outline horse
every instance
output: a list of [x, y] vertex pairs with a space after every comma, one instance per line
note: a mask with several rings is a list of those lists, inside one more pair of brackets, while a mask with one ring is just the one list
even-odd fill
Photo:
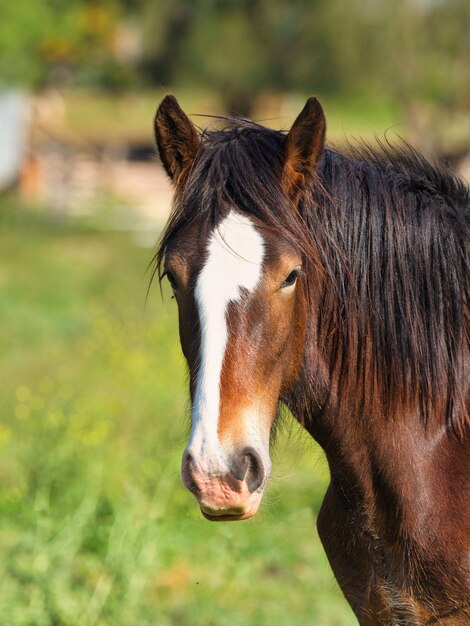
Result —
[[156, 112], [154, 127], [159, 156], [174, 186], [174, 205], [154, 258], [154, 273], [169, 281], [178, 307], [180, 344], [188, 365], [192, 431], [182, 459], [182, 480], [198, 501], [203, 516], [212, 521], [246, 520], [256, 514], [271, 471], [270, 442], [281, 407], [286, 407], [324, 450], [331, 480], [317, 520], [318, 532], [336, 579], [361, 626], [443, 624], [447, 626], [470, 624], [470, 194], [467, 186], [443, 167], [431, 163], [405, 142], [349, 145], [342, 151], [325, 144], [326, 118], [318, 99], [310, 97], [288, 132], [273, 130], [246, 119], [221, 117], [218, 126], [198, 130], [172, 95], [166, 95]]

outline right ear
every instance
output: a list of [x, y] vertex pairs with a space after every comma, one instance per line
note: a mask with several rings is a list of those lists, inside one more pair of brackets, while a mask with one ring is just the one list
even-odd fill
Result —
[[169, 93], [162, 101], [157, 110], [154, 121], [154, 129], [157, 146], [161, 161], [168, 175], [176, 186], [182, 182], [195, 158], [200, 145], [200, 140], [196, 129], [188, 117], [180, 107], [175, 97]]

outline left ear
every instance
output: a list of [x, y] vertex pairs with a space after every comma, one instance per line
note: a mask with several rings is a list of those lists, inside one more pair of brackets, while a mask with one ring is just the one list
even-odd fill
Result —
[[154, 122], [155, 135], [157, 146], [162, 163], [165, 169], [175, 186], [181, 183], [187, 173], [197, 154], [200, 144], [199, 136], [195, 127], [179, 105], [177, 99], [169, 93], [163, 100], [157, 110]]
[[317, 98], [312, 96], [307, 101], [303, 109], [296, 119], [286, 138], [285, 147], [285, 158], [283, 172], [283, 185], [287, 193], [294, 198], [312, 181], [325, 143], [326, 121], [323, 110]]

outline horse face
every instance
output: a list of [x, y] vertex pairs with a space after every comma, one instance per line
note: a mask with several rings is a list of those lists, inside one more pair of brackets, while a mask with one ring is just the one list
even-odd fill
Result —
[[270, 471], [269, 440], [280, 397], [288, 392], [295, 382], [299, 368], [305, 316], [302, 293], [301, 258], [294, 250], [267, 232], [251, 218], [233, 210], [211, 231], [203, 236], [194, 225], [181, 235], [167, 252], [165, 267], [178, 303], [180, 339], [189, 366], [192, 407], [192, 432], [183, 457], [182, 474], [185, 485], [195, 494], [205, 516], [212, 520], [247, 519], [257, 511]]
[[[192, 432], [183, 457], [182, 472], [184, 483], [197, 497], [203, 513], [210, 520], [248, 519], [257, 511], [270, 471], [269, 445], [270, 435], [280, 399], [288, 394], [297, 380], [303, 347], [305, 320], [305, 300], [300, 254], [260, 221], [236, 208], [221, 207], [219, 223], [208, 232], [197, 216], [206, 196], [202, 194], [196, 203], [188, 203], [194, 210], [187, 224], [173, 231], [164, 248], [166, 273], [172, 285], [178, 305], [181, 344], [189, 366], [192, 407]], [[295, 211], [301, 192], [312, 180], [323, 147], [326, 124], [321, 106], [315, 98], [310, 97], [288, 134], [282, 138], [282, 163], [271, 161], [274, 198], [289, 199], [289, 210]], [[179, 206], [200, 187], [196, 179], [195, 167], [205, 150], [196, 129], [172, 95], [162, 101], [155, 118], [155, 135], [161, 160], [176, 189]], [[174, 224], [171, 217], [168, 228], [172, 231]], [[261, 176], [258, 183], [264, 188], [265, 182]], [[205, 184], [218, 184], [209, 178]], [[243, 175], [236, 184], [243, 186]], [[244, 161], [243, 167], [253, 167]]]

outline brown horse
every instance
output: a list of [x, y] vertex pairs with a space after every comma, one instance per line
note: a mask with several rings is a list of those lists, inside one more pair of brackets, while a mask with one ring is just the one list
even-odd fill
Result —
[[270, 473], [269, 442], [280, 404], [284, 404], [325, 450], [332, 478], [318, 518], [318, 530], [336, 578], [361, 625], [470, 624], [470, 198], [468, 188], [449, 173], [429, 164], [409, 147], [349, 148], [347, 154], [324, 147], [326, 121], [319, 102], [311, 97], [287, 134], [241, 119], [223, 118], [224, 129], [198, 132], [172, 96], [165, 97], [156, 114], [155, 131], [160, 158], [175, 187], [175, 204], [155, 258], [155, 270], [168, 278], [178, 304], [181, 345], [189, 367], [193, 426], [182, 464], [182, 477], [208, 520], [243, 520], [255, 515]]

